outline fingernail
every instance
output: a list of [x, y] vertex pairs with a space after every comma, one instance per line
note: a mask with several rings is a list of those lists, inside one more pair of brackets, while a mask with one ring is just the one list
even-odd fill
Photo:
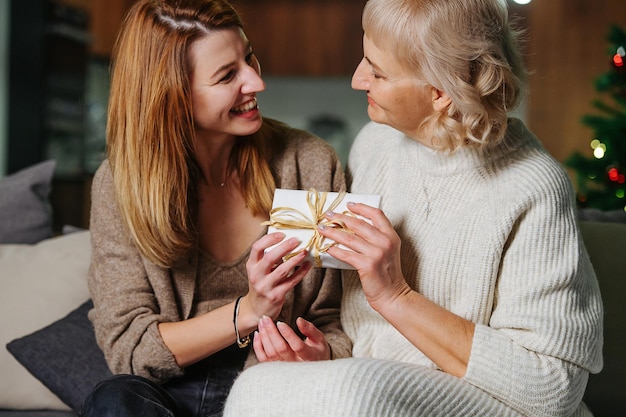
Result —
[[357, 203], [350, 201], [349, 203], [348, 201], [346, 205], [349, 206], [353, 206]]
[[293, 237], [289, 239], [289, 243], [292, 244], [299, 244], [299, 240], [296, 238]]
[[319, 224], [318, 227], [319, 230], [325, 230], [327, 228], [326, 225], [322, 224]]
[[327, 211], [325, 214], [326, 217], [332, 217], [336, 214], [332, 211]]

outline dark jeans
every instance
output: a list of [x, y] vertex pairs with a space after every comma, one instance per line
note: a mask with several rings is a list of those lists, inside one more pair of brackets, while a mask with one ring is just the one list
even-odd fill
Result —
[[241, 370], [249, 349], [240, 349], [234, 345], [212, 356], [187, 368], [184, 376], [170, 380], [162, 385], [157, 384], [143, 377], [132, 375], [116, 375], [98, 384], [84, 403], [81, 413], [81, 417], [136, 417], [140, 416], [171, 417], [222, 417], [224, 403], [237, 375]]

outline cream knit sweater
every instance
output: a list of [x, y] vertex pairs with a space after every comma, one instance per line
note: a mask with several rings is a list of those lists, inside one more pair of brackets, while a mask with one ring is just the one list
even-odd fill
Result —
[[343, 275], [342, 325], [354, 343], [353, 356], [360, 358], [308, 364], [264, 364], [250, 369], [237, 381], [227, 405], [227, 416], [277, 416], [288, 415], [313, 416], [547, 416], [591, 415], [581, 401], [589, 374], [602, 368], [602, 306], [597, 282], [577, 226], [573, 190], [565, 173], [520, 121], [512, 119], [504, 143], [485, 152], [463, 148], [452, 154], [436, 153], [387, 126], [369, 123], [354, 141], [349, 163], [352, 192], [382, 194], [382, 208], [402, 238], [402, 265], [405, 278], [414, 289], [453, 312], [477, 324], [467, 373], [462, 380], [444, 373], [370, 307], [363, 296], [358, 277], [352, 270]]

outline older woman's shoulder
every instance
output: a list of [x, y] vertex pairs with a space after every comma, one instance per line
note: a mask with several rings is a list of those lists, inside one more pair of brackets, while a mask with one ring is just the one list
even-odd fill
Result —
[[364, 125], [361, 129], [358, 135], [378, 134], [387, 135], [402, 135], [399, 131], [385, 124], [378, 123], [373, 121], [370, 121]]
[[355, 139], [354, 144], [356, 146], [378, 146], [378, 144], [387, 142], [388, 143], [390, 139], [402, 137], [404, 136], [401, 132], [387, 125], [382, 124], [370, 121], [361, 128]]
[[400, 143], [398, 139], [405, 136], [397, 130], [386, 125], [373, 122], [367, 122], [361, 129], [355, 138], [351, 146], [349, 160], [351, 160], [353, 165], [360, 161], [371, 159], [378, 159], [381, 153], [392, 153], [396, 151], [394, 146]]

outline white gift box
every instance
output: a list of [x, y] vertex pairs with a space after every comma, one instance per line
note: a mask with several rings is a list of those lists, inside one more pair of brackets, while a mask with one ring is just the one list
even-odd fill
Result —
[[[324, 213], [331, 211], [338, 213], [349, 212], [346, 206], [348, 202], [356, 202], [379, 208], [381, 196], [377, 195], [329, 192], [319, 192], [315, 190], [298, 190], [276, 189], [274, 195], [272, 211], [270, 213], [270, 221], [265, 223], [269, 225], [267, 234], [280, 231], [286, 235], [285, 239], [294, 237], [299, 240], [300, 244], [288, 257], [296, 254], [305, 249], [309, 250], [307, 259], [312, 262], [315, 267], [343, 269], [354, 269], [352, 266], [336, 259], [325, 252], [330, 246], [336, 245], [334, 241], [323, 237], [316, 231], [320, 223], [330, 227], [344, 227], [332, 223], [323, 217]], [[346, 249], [343, 245], [337, 245], [342, 248]], [[362, 217], [350, 214], [355, 217]], [[267, 249], [271, 250], [274, 246]]]

